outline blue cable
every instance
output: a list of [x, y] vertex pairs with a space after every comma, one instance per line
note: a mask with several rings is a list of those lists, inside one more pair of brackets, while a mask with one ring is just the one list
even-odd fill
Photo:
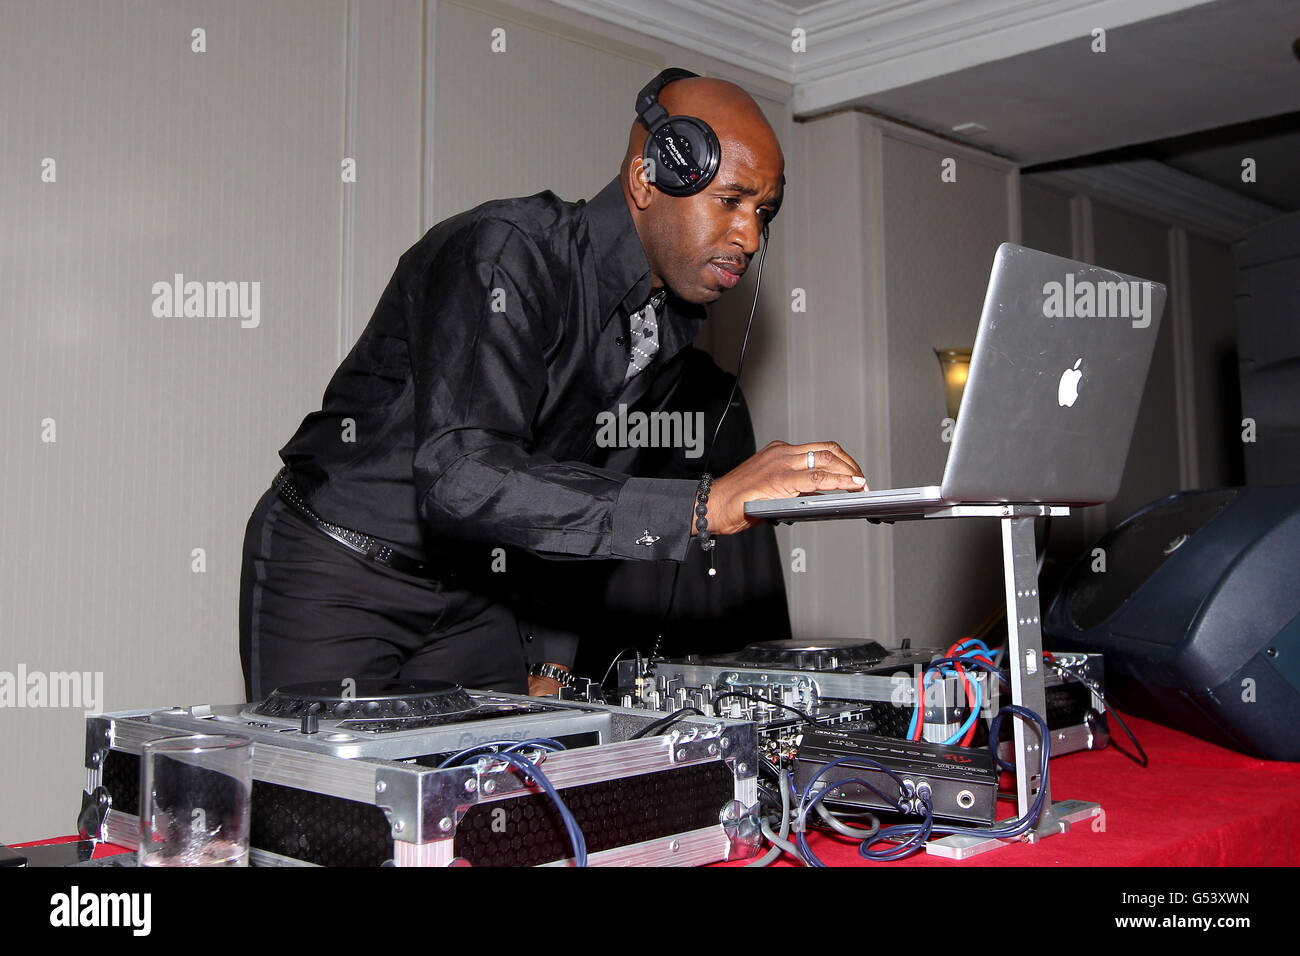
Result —
[[496, 747], [504, 747], [511, 752], [530, 745], [536, 749], [553, 751], [562, 751], [566, 749], [563, 744], [549, 738], [535, 738], [526, 741], [502, 740], [488, 741], [461, 751], [447, 758], [438, 765], [437, 769], [444, 769], [461, 762], [464, 757]]
[[[973, 681], [976, 699], [971, 713], [957, 732], [951, 737], [944, 741], [945, 745], [957, 744], [978, 718], [979, 712], [982, 706], [982, 690], [978, 681]], [[972, 639], [976, 643], [980, 644], [983, 652], [977, 648], [962, 652], [960, 656], [964, 658], [975, 657], [988, 650], [982, 642]], [[986, 652], [983, 656], [988, 656]]]
[[477, 759], [492, 760], [504, 760], [522, 771], [526, 778], [530, 778], [547, 793], [554, 803], [564, 823], [574, 850], [575, 865], [584, 868], [587, 864], [587, 850], [584, 836], [574, 817], [561, 798], [556, 788], [536, 764], [521, 755], [508, 751], [502, 751], [497, 753], [483, 755]]
[[953, 745], [958, 743], [978, 718], [982, 702], [982, 691], [978, 681], [970, 681], [975, 691], [975, 700], [972, 706], [971, 712], [966, 720], [955, 733], [943, 742], [944, 745]]
[[805, 833], [806, 814], [834, 789], [849, 783], [857, 783], [866, 787], [900, 812], [907, 812], [899, 799], [888, 797], [871, 783], [860, 778], [849, 778], [829, 784], [819, 792], [812, 802], [808, 802], [813, 787], [824, 774], [835, 767], [856, 761], [859, 769], [877, 769], [885, 773], [898, 784], [900, 794], [904, 794], [904, 782], [900, 775], [877, 761], [863, 757], [840, 757], [826, 764], [813, 776], [800, 794], [800, 801], [796, 820], [795, 843], [804, 857], [804, 862], [813, 867], [826, 867], [825, 863], [820, 860], [807, 844]]
[[[918, 824], [901, 824], [883, 828], [873, 837], [863, 842], [859, 847], [859, 855], [866, 859], [878, 862], [889, 862], [909, 856], [918, 851], [929, 839], [933, 831], [933, 818], [931, 804], [927, 801], [921, 801], [924, 808], [924, 820]], [[890, 850], [871, 850], [872, 846], [886, 841], [898, 844]]]
[[506, 752], [514, 752], [527, 747], [546, 750], [553, 752], [565, 751], [566, 747], [558, 741], [551, 738], [533, 738], [506, 748]]
[[977, 645], [985, 654], [991, 658], [992, 652], [985, 642], [976, 638], [968, 638], [955, 645], [955, 649], [959, 650], [969, 645]]
[[[826, 864], [813, 852], [806, 838], [806, 817], [808, 812], [812, 810], [830, 793], [848, 783], [856, 783], [870, 788], [884, 799], [889, 800], [868, 782], [861, 778], [845, 778], [828, 785], [816, 794], [805, 808], [802, 801], [795, 831], [795, 843], [806, 864], [813, 867], [826, 868]], [[901, 805], [894, 808], [902, 811]], [[800, 797], [806, 797], [807, 790]]]
[[[956, 645], [957, 649], [975, 644], [957, 655], [961, 659], [970, 659], [982, 655], [991, 658], [992, 653], [984, 642], [975, 638], [969, 638]], [[942, 677], [957, 677], [956, 671], [951, 669], [944, 670], [938, 666], [943, 663], [959, 663], [968, 664], [968, 661], [949, 657], [935, 660], [928, 665], [923, 676], [922, 697], [926, 686], [926, 682], [934, 670], [939, 669]], [[910, 740], [915, 732], [917, 719], [923, 708], [923, 698], [917, 705], [910, 720], [905, 737]], [[977, 717], [971, 716], [956, 735], [943, 742], [946, 746], [959, 741]], [[973, 710], [973, 715], [978, 715], [979, 705], [978, 703]], [[977, 686], [977, 701], [983, 698]], [[982, 666], [981, 662], [975, 661]]]
[[[924, 700], [925, 690], [928, 685], [928, 681], [932, 674], [932, 665], [929, 665], [923, 675], [921, 697], [922, 699], [918, 701], [910, 721], [906, 734], [906, 739], [911, 740], [916, 728], [916, 723], [921, 712], [924, 706]], [[950, 671], [949, 674], [942, 676], [950, 676], [956, 673]]]

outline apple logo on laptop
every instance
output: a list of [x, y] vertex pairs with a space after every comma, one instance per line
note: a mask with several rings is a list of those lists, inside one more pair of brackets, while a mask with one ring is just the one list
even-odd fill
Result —
[[1058, 385], [1058, 405], [1065, 407], [1073, 407], [1078, 397], [1078, 384], [1082, 376], [1082, 372], [1078, 370], [1082, 361], [1082, 357], [1075, 362], [1074, 367], [1063, 372]]

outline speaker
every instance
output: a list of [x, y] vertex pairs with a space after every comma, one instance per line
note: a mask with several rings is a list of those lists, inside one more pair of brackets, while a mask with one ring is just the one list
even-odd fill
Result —
[[1300, 761], [1300, 485], [1182, 492], [1151, 503], [1112, 529], [1070, 569], [1043, 622], [1052, 647], [1100, 652], [1104, 654], [1107, 692], [1119, 708], [1255, 756], [1278, 760]]

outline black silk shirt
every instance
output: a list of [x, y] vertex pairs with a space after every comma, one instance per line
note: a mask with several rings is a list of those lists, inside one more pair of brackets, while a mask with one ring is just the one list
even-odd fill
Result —
[[616, 469], [617, 451], [597, 447], [598, 414], [605, 411], [653, 407], [671, 391], [704, 316], [703, 308], [670, 298], [659, 312], [659, 352], [646, 370], [624, 385], [630, 355], [629, 318], [651, 298], [651, 272], [617, 178], [588, 202], [566, 203], [548, 191], [531, 197], [490, 202], [438, 224], [403, 255], [367, 327], [326, 388], [321, 410], [308, 415], [280, 455], [317, 514], [332, 523], [379, 538], [416, 557], [450, 560], [465, 556], [464, 544], [514, 547], [547, 557], [684, 560], [689, 541], [696, 480], [633, 478]]

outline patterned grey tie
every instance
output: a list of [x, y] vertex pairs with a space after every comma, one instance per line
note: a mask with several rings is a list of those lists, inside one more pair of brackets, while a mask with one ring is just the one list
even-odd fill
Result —
[[656, 309], [662, 308], [666, 293], [660, 292], [653, 296], [643, 309], [631, 316], [631, 348], [629, 365], [625, 377], [625, 382], [629, 381], [647, 367], [658, 351], [658, 332]]

